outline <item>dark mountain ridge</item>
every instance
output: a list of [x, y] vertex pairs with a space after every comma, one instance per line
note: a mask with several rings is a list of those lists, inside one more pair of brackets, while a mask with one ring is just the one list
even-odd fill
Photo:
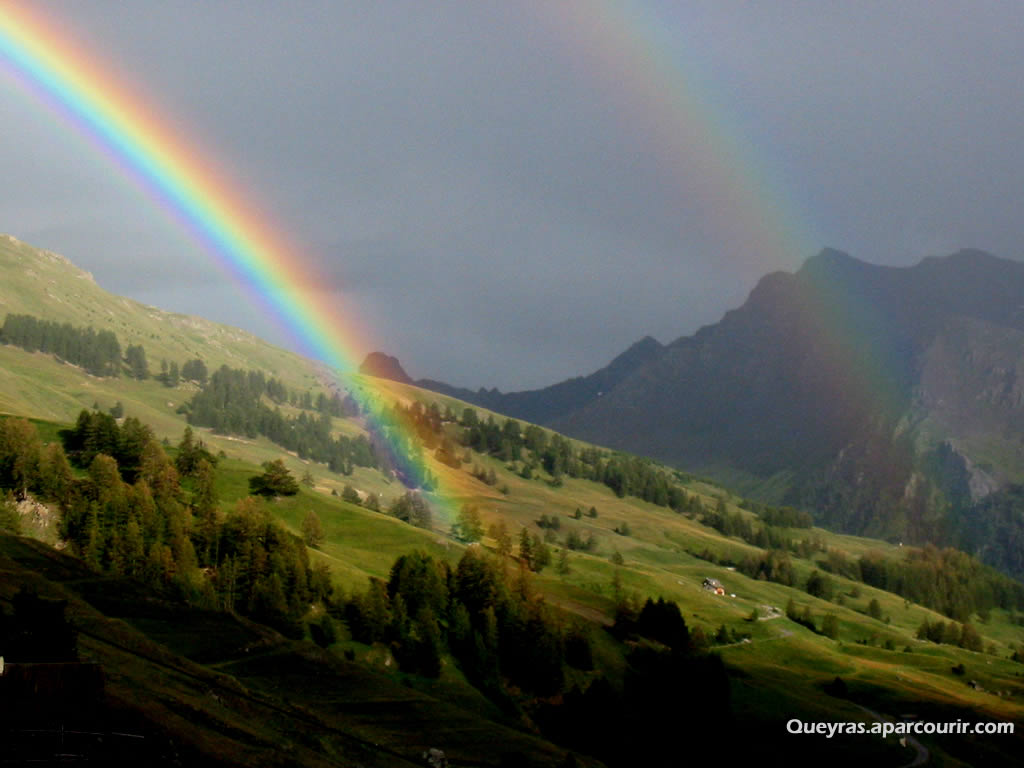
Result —
[[973, 510], [982, 498], [1024, 476], [1024, 264], [968, 248], [945, 257], [930, 257], [909, 268], [871, 265], [834, 249], [824, 249], [794, 273], [778, 272], [762, 277], [743, 305], [726, 313], [721, 321], [663, 346], [647, 337], [596, 373], [530, 392], [469, 391], [426, 380], [416, 384], [519, 418], [537, 422], [582, 439], [655, 458], [726, 482], [773, 502], [791, 503], [813, 511], [820, 522], [846, 531], [907, 541], [971, 544], [997, 564], [1004, 562], [983, 530], [966, 537], [964, 519], [980, 525]]
[[657, 359], [665, 349], [657, 340], [647, 336], [632, 345], [603, 368], [585, 377], [576, 377], [542, 389], [508, 393], [503, 393], [496, 389], [472, 391], [429, 379], [422, 379], [414, 382], [419, 387], [457, 398], [520, 419], [536, 423], [546, 424], [573, 412], [599, 398], [610, 391], [635, 370]]
[[553, 427], [579, 437], [658, 458], [730, 482], [744, 481], [747, 490], [813, 510], [822, 522], [850, 532], [916, 541], [960, 542], [961, 519], [981, 497], [1024, 474], [1024, 368], [1020, 365], [1024, 327], [1024, 265], [977, 251], [963, 251], [906, 268], [874, 266], [829, 249], [812, 258], [795, 274], [775, 273], [761, 280], [743, 306], [726, 314], [721, 322], [669, 344], [661, 357], [633, 373], [600, 400], [550, 422]]

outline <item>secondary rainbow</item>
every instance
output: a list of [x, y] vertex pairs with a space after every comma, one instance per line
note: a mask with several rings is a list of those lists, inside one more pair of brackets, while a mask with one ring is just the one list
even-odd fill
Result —
[[[721, 243], [715, 271], [754, 280], [769, 269], [789, 268], [822, 242], [794, 202], [795, 191], [786, 187], [782, 173], [739, 127], [740, 119], [729, 111], [729, 90], [701, 76], [711, 65], [699, 59], [696, 46], [687, 44], [687, 28], [679, 20], [667, 25], [650, 4], [631, 0], [565, 0], [530, 3], [542, 24], [550, 28], [579, 64], [582, 76], [593, 81], [607, 96], [612, 117], [634, 131], [636, 143], [622, 151], [655, 155], [675, 189], [675, 194], [651, 201], [651, 205], [699, 209], [705, 228]], [[679, 249], [683, 255], [695, 232], [679, 231]], [[698, 17], [699, 10], [686, 13]]]
[[[0, 3], [0, 62], [27, 89], [112, 160], [191, 234], [227, 273], [231, 274], [309, 356], [321, 361], [332, 370], [342, 374], [356, 372], [356, 319], [344, 317], [317, 283], [315, 270], [307, 267], [298, 252], [262, 219], [249, 212], [256, 210], [206, 158], [133, 95], [128, 93], [92, 58], [27, 11], [8, 3]], [[407, 453], [400, 447], [411, 434], [408, 424], [381, 424], [392, 438], [391, 448], [399, 459]], [[437, 487], [436, 499], [445, 507], [442, 516], [451, 515], [453, 488]], [[384, 403], [366, 392], [363, 406], [377, 410]], [[422, 461], [404, 468], [421, 478], [427, 468]]]
[[[688, 43], [686, 25], [664, 23], [654, 5], [633, 0], [563, 0], [531, 3], [536, 15], [581, 64], [580, 71], [606, 91], [616, 110], [616, 118], [635, 130], [638, 144], [627, 151], [653, 153], [669, 175], [677, 193], [650, 204], [698, 208], [703, 228], [713, 232], [722, 245], [712, 270], [724, 280], [734, 278], [742, 286], [770, 271], [796, 268], [800, 261], [820, 249], [824, 239], [808, 215], [812, 185], [797, 186], [739, 127], [742, 121], [730, 109], [730, 90], [704, 74], [714, 70], [713, 63], [700, 60], [697, 46]], [[870, 402], [891, 410], [899, 408], [899, 372], [880, 356], [853, 317], [847, 284], [819, 285], [825, 292], [805, 318], [828, 351], [838, 396], [855, 401], [864, 409]], [[693, 232], [679, 231], [679, 251], [684, 254]], [[680, 4], [674, 9], [682, 16], [699, 17], [701, 12]]]

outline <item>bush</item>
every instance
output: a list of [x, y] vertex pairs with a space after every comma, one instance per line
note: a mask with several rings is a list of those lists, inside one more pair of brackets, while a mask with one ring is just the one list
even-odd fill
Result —
[[314, 548], [318, 548], [323, 543], [324, 535], [322, 524], [318, 516], [313, 510], [309, 510], [304, 518], [302, 525], [303, 538], [307, 546]]

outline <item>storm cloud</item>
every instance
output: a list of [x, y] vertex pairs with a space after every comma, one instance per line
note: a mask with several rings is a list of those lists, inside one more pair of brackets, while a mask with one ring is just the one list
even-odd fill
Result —
[[[666, 342], [721, 318], [767, 271], [793, 269], [820, 247], [833, 246], [875, 263], [908, 264], [969, 245], [1014, 259], [1022, 255], [1024, 83], [1019, 55], [1024, 9], [1013, 3], [634, 3], [609, 15], [609, 4], [574, 4], [556, 18], [539, 3], [127, 3], [94, 1], [39, 5], [36, 11], [91, 54], [192, 144], [211, 172], [228, 179], [293, 246], [331, 298], [371, 331], [363, 343], [398, 356], [410, 374], [465, 386], [534, 387], [592, 371], [647, 333]], [[103, 287], [157, 305], [231, 323], [285, 342], [274, 320], [256, 315], [240, 289], [148, 198], [4, 73], [0, 77], [2, 230], [63, 254], [93, 273]], [[724, 211], [703, 177], [665, 151], [665, 141], [693, 133], [725, 154], [708, 161], [730, 167], [753, 211]], [[767, 212], [794, 230], [790, 252], [760, 246], [753, 232], [734, 231]], [[638, 89], [673, 82], [693, 96], [688, 113], [635, 99]], [[625, 48], [595, 46], [583, 28], [597, 14]]]

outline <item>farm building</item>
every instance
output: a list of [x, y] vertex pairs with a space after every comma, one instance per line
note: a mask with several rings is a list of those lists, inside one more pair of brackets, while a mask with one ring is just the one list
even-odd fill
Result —
[[722, 584], [716, 579], [708, 577], [703, 580], [703, 588], [708, 591], [714, 592], [716, 595], [725, 596], [725, 590]]

